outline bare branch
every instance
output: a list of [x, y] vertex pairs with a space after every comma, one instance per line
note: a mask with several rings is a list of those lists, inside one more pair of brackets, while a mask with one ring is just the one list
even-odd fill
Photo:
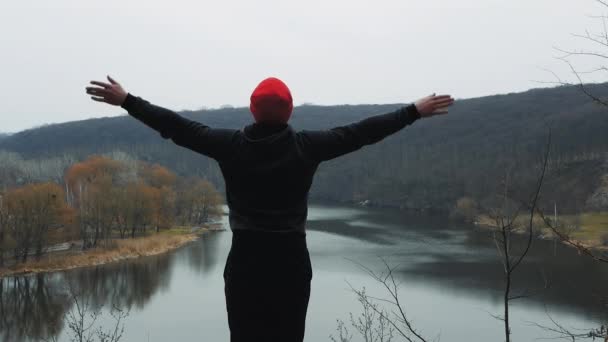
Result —
[[542, 187], [543, 181], [546, 171], [549, 156], [551, 141], [551, 128], [549, 130], [546, 147], [541, 174], [537, 183], [536, 190], [533, 197], [532, 204], [530, 209], [530, 213], [528, 235], [528, 240], [524, 251], [513, 265], [511, 271], [513, 271], [517, 268], [528, 253], [530, 249], [532, 243], [533, 231], [533, 220], [535, 209], [537, 206], [538, 198]]
[[579, 56], [598, 57], [604, 59], [608, 59], [608, 55], [603, 54], [598, 52], [582, 51], [571, 51], [565, 50], [555, 47], [554, 48], [554, 49], [564, 54], [565, 55], [557, 57], [555, 58], [561, 59], [570, 57], [575, 56]]
[[580, 252], [590, 257], [594, 260], [599, 262], [608, 263], [608, 257], [600, 256], [595, 253], [588, 247], [584, 246], [581, 242], [571, 239], [569, 235], [562, 232], [556, 227], [551, 223], [550, 219], [547, 218], [541, 210], [537, 210], [537, 212], [544, 222], [547, 227], [563, 242], [575, 248]]
[[607, 2], [603, 0], [597, 0], [595, 1], [606, 7], [608, 7], [608, 2]]
[[[607, 43], [600, 40], [591, 36], [589, 32], [587, 30], [585, 35], [575, 34], [571, 34], [575, 37], [584, 39], [593, 42], [597, 43], [606, 47], [608, 47], [608, 45]], [[600, 37], [602, 37], [601, 35]]]
[[569, 61], [565, 58], [557, 58], [562, 61], [568, 65], [572, 73], [574, 74], [578, 81], [578, 86], [583, 93], [590, 98], [595, 102], [604, 106], [608, 106], [608, 102], [605, 101], [594, 95], [590, 92], [588, 90], [585, 86], [583, 81], [578, 72], [574, 67], [570, 61]]

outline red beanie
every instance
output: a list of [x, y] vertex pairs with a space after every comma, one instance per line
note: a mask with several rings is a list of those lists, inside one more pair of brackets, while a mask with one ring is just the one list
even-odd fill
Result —
[[250, 101], [250, 110], [253, 115], [256, 122], [287, 123], [291, 115], [293, 108], [293, 100], [289, 89], [281, 80], [271, 77], [264, 80], [256, 87], [251, 96]]

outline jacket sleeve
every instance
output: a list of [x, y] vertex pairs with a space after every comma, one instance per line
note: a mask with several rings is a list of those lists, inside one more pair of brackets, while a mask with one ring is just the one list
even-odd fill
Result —
[[230, 158], [234, 153], [236, 149], [234, 146], [238, 131], [229, 129], [221, 129], [211, 128], [201, 123], [186, 118], [168, 109], [154, 105], [139, 97], [128, 94], [124, 102], [121, 107], [127, 110], [129, 114], [146, 125], [160, 133], [161, 137], [166, 139], [170, 139], [176, 144], [217, 160], [219, 161]]
[[421, 117], [414, 104], [403, 107], [393, 112], [369, 117], [358, 122], [343, 126], [336, 127], [328, 130], [304, 130], [300, 132], [300, 138], [306, 154], [315, 162], [320, 162], [330, 160], [351, 152], [358, 150], [364, 146], [375, 143], [413, 123]]

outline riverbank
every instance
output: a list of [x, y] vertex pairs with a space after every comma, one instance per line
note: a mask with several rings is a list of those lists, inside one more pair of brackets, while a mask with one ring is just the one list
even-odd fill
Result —
[[130, 239], [118, 239], [112, 240], [109, 248], [95, 248], [83, 251], [68, 251], [46, 254], [38, 260], [33, 260], [0, 269], [0, 278], [11, 276], [60, 271], [83, 267], [95, 266], [135, 258], [162, 254], [178, 248], [188, 243], [196, 240], [202, 235], [211, 230], [203, 228], [193, 233], [190, 229], [182, 229], [176, 228], [147, 236]]
[[[558, 227], [562, 227], [563, 231], [575, 242], [585, 247], [602, 251], [608, 251], [608, 212], [587, 212], [577, 215], [561, 215], [557, 216], [557, 223]], [[533, 230], [536, 232], [536, 236], [543, 239], [554, 239], [555, 233], [545, 225], [541, 218], [535, 215], [533, 222]], [[515, 220], [514, 224], [516, 233], [526, 233], [528, 228], [529, 220], [529, 214], [527, 215], [519, 215]], [[477, 215], [474, 222], [478, 226], [493, 229], [497, 228], [495, 223], [488, 215]], [[552, 215], [550, 219], [555, 219]]]

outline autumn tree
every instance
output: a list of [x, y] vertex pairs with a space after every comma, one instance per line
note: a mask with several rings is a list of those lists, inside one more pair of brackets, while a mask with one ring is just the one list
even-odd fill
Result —
[[140, 174], [144, 181], [150, 186], [157, 190], [150, 193], [153, 197], [154, 217], [154, 224], [157, 232], [161, 229], [168, 228], [172, 225], [174, 216], [176, 196], [174, 189], [175, 184], [177, 179], [176, 175], [164, 167], [157, 164], [151, 165], [142, 162], [140, 165]]
[[26, 261], [31, 248], [35, 248], [35, 253], [37, 257], [41, 256], [46, 245], [49, 228], [62, 226], [65, 220], [66, 207], [65, 196], [62, 188], [58, 185], [54, 183], [38, 183], [36, 184], [31, 184], [9, 191], [6, 196], [6, 208], [10, 217], [8, 228], [11, 235], [16, 244], [14, 249], [15, 257], [23, 262]]
[[131, 237], [134, 238], [138, 230], [145, 234], [146, 229], [154, 220], [154, 199], [158, 196], [157, 192], [158, 190], [142, 182], [127, 184], [126, 190], [125, 203], [124, 207], [127, 226], [130, 228]]
[[100, 240], [107, 241], [111, 238], [112, 223], [117, 221], [116, 203], [114, 187], [119, 186], [120, 180], [124, 180], [120, 173], [124, 170], [124, 165], [120, 162], [102, 156], [94, 156], [82, 162], [75, 164], [66, 172], [65, 179], [68, 202], [77, 210], [79, 218], [80, 232], [84, 248], [97, 246]]
[[115, 230], [118, 232], [119, 237], [123, 239], [127, 237], [129, 229], [128, 222], [128, 201], [129, 201], [126, 187], [114, 187], [112, 190], [113, 205], [112, 206], [112, 215], [114, 219], [113, 225]]
[[209, 221], [210, 218], [218, 215], [222, 212], [220, 206], [222, 202], [222, 197], [212, 184], [206, 180], [197, 178], [193, 178], [185, 181], [177, 192], [177, 214], [183, 224], [189, 223], [199, 225]]
[[173, 189], [177, 178], [175, 174], [160, 165], [153, 165], [143, 162], [133, 162], [129, 163], [113, 160], [107, 157], [99, 156], [94, 156], [84, 161], [73, 165], [66, 173], [65, 179], [69, 202], [78, 210], [80, 222], [80, 231], [84, 244], [84, 248], [98, 245], [100, 241], [108, 242], [112, 235], [112, 231], [117, 231], [122, 239], [128, 235], [134, 237], [140, 232], [145, 233], [149, 226], [154, 226], [157, 230], [171, 226], [173, 220], [175, 208], [175, 193]]
[[177, 177], [174, 173], [170, 171], [166, 168], [158, 164], [150, 165], [144, 162], [140, 162], [139, 167], [139, 174], [142, 179], [149, 185], [153, 187], [160, 188], [165, 187], [172, 187], [175, 185]]
[[100, 244], [107, 244], [112, 237], [112, 229], [117, 220], [117, 216], [120, 212], [116, 210], [120, 202], [114, 197], [116, 187], [112, 183], [112, 178], [107, 174], [99, 177], [92, 187], [90, 187], [88, 195], [88, 210], [83, 218], [87, 220], [88, 227], [92, 228], [91, 244], [94, 248]]
[[153, 199], [154, 212], [153, 215], [154, 222], [153, 223], [156, 228], [157, 233], [162, 229], [169, 229], [173, 223], [175, 214], [176, 194], [172, 188], [163, 185], [161, 188], [156, 188]]

